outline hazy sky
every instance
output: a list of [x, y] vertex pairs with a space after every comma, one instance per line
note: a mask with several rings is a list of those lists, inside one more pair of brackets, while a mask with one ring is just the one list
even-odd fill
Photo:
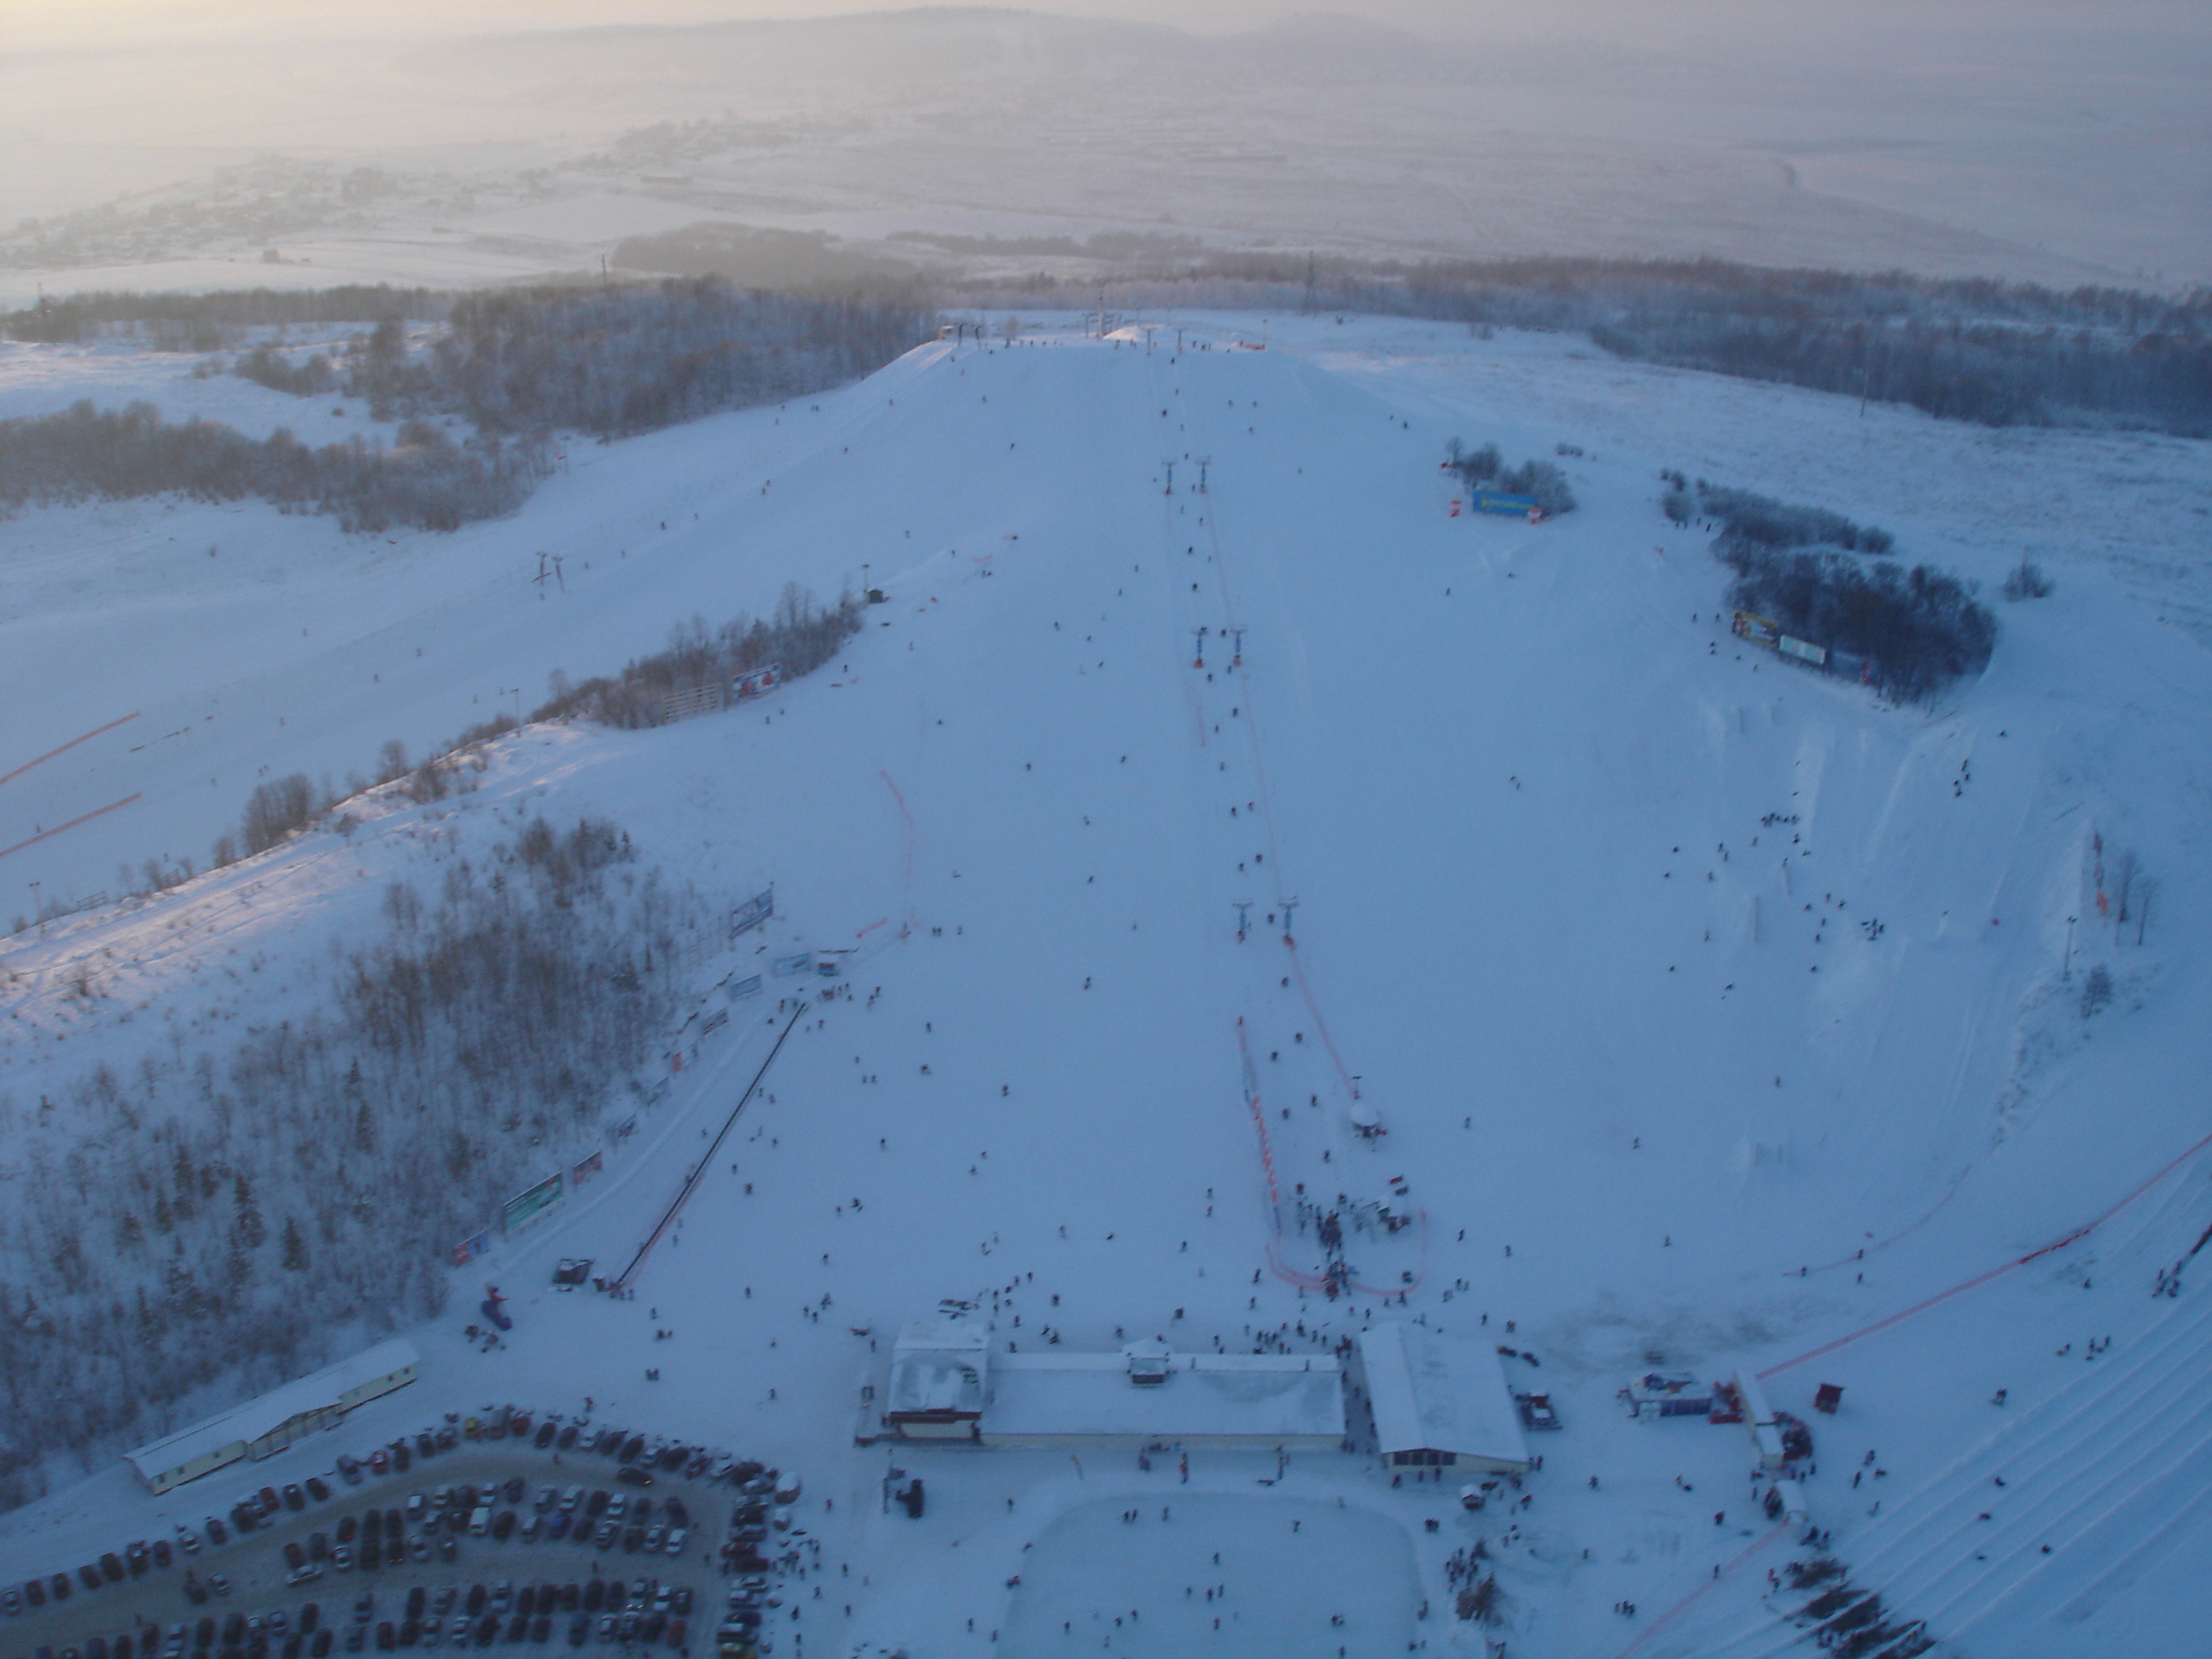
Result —
[[[1156, 108], [1110, 79], [1045, 86], [1077, 60], [1033, 66], [1030, 144], [1091, 98], [1121, 126], [1146, 123], [1162, 143], [1285, 149], [1323, 183], [1375, 136], [1352, 102], [1368, 95], [1376, 122], [1404, 122], [1410, 112], [1461, 125], [1418, 160], [1495, 187], [1503, 134], [1546, 147], [1519, 182], [1539, 206], [1625, 216], [1678, 211], [1673, 197], [1632, 186], [1620, 146], [1650, 145], [1649, 167], [1711, 175], [1716, 192], [1701, 224], [1764, 223], [1745, 194], [1747, 155], [1779, 186], [2115, 268], [2205, 280], [2212, 264], [2212, 0], [1031, 0], [1018, 9], [1230, 34], [1317, 11], [1355, 17], [1462, 46], [1449, 94], [1391, 70], [1364, 94], [1356, 75], [1334, 94], [1338, 125], [1276, 132], [1262, 118], [1271, 84], [1217, 62], [1219, 98], [1163, 77]], [[617, 74], [598, 43], [416, 50], [432, 37], [927, 9], [877, 0], [0, 0], [0, 225], [92, 206], [271, 153], [328, 159], [408, 154], [408, 165], [476, 168], [494, 164], [486, 146], [516, 146], [505, 165], [542, 164], [628, 129], [724, 112], [732, 98], [773, 104], [793, 36], [702, 59], [681, 41], [628, 40]], [[846, 114], [860, 122], [915, 118], [890, 108], [925, 71], [883, 44], [911, 33], [902, 23], [854, 35]], [[804, 46], [810, 72], [845, 68], [842, 33]], [[1018, 112], [995, 94], [989, 106], [927, 119], [1013, 120]], [[1568, 151], [1583, 141], [1614, 149], [1575, 173]], [[1334, 48], [1310, 38], [1297, 50], [1334, 65]], [[750, 64], [758, 72], [743, 93], [722, 76]], [[935, 126], [945, 166], [963, 142]], [[1911, 258], [1908, 237], [1867, 257]], [[1105, 218], [1158, 217], [1125, 203]], [[932, 95], [961, 98], [954, 76]]]
[[[1999, 42], [2039, 34], [2100, 33], [2118, 18], [2202, 28], [2211, 9], [2201, 0], [1032, 0], [1027, 9], [1148, 21], [1196, 30], [1226, 32], [1261, 25], [1298, 13], [1328, 12], [1365, 17], [1440, 36], [1581, 34], [1641, 42], [1715, 31], [1772, 40], [1847, 37], [1963, 30]], [[129, 45], [163, 37], [230, 33], [241, 28], [289, 35], [544, 28], [623, 22], [680, 22], [744, 17], [811, 17], [905, 9], [880, 0], [380, 0], [368, 6], [345, 0], [0, 0], [0, 50], [62, 45]]]

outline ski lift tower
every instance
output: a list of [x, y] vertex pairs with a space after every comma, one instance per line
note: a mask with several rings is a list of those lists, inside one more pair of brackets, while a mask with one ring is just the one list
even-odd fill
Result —
[[1234, 652], [1231, 666], [1235, 667], [1241, 666], [1242, 656], [1242, 640], [1247, 629], [1241, 626], [1225, 627], [1222, 631], [1230, 635], [1234, 641]]
[[1194, 653], [1194, 667], [1199, 669], [1204, 668], [1203, 652], [1204, 641], [1212, 630], [1204, 624], [1192, 629], [1196, 643]]
[[1165, 488], [1163, 493], [1171, 496], [1174, 492], [1174, 475], [1175, 461], [1170, 458], [1163, 462], [1165, 471]]
[[1249, 933], [1249, 911], [1253, 906], [1253, 901], [1232, 901], [1233, 908], [1238, 912], [1237, 939], [1239, 943], [1245, 942]]
[[1301, 902], [1296, 896], [1279, 902], [1283, 916], [1283, 939], [1286, 946], [1295, 946], [1295, 939], [1291, 927], [1293, 913]]

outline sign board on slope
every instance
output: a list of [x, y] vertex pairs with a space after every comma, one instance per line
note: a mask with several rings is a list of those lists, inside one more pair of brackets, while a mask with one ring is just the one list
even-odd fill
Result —
[[1784, 634], [1778, 640], [1777, 646], [1781, 653], [1803, 661], [1815, 667], [1825, 666], [1828, 653], [1826, 648]]
[[502, 1231], [510, 1235], [543, 1213], [562, 1197], [563, 1176], [557, 1172], [507, 1201], [502, 1209]]
[[1498, 492], [1477, 489], [1474, 495], [1472, 503], [1474, 510], [1480, 513], [1526, 518], [1536, 510], [1537, 503], [1533, 496], [1517, 493]]
[[792, 954], [775, 958], [773, 963], [773, 970], [777, 976], [790, 976], [811, 972], [814, 965], [814, 957], [811, 951]]
[[1752, 642], [1772, 646], [1778, 644], [1783, 636], [1779, 625], [1771, 620], [1738, 608], [1734, 613], [1731, 630], [1738, 636]]
[[757, 974], [733, 981], [730, 984], [728, 994], [732, 1001], [758, 994], [763, 988], [763, 976]]
[[731, 938], [734, 939], [754, 928], [763, 925], [773, 916], [773, 886], [745, 900], [732, 909], [730, 920]]
[[733, 676], [732, 684], [733, 700], [741, 702], [764, 695], [782, 683], [784, 676], [781, 663], [772, 663], [756, 670]]
[[488, 1253], [492, 1246], [489, 1231], [480, 1231], [465, 1237], [453, 1246], [453, 1262], [455, 1267], [465, 1266], [472, 1259]]

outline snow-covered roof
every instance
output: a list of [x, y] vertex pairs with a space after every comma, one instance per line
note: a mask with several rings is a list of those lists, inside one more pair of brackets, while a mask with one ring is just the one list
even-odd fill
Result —
[[956, 1316], [942, 1316], [915, 1322], [903, 1328], [895, 1346], [885, 1408], [892, 1416], [919, 1413], [974, 1415], [981, 1411], [984, 1400], [983, 1376], [988, 1361], [988, 1332], [981, 1324]]
[[1494, 1346], [1448, 1336], [1413, 1324], [1378, 1323], [1358, 1335], [1358, 1343], [1382, 1453], [1424, 1449], [1450, 1452], [1500, 1465], [1528, 1466], [1530, 1461], [1515, 1405]]
[[983, 1440], [1002, 1443], [1164, 1443], [1335, 1446], [1346, 1432], [1340, 1365], [1328, 1355], [1167, 1355], [1167, 1380], [1156, 1385], [1134, 1382], [1127, 1352], [1046, 1352], [994, 1354], [981, 1430]]
[[419, 1356], [410, 1342], [394, 1338], [317, 1372], [281, 1385], [237, 1407], [125, 1454], [141, 1477], [149, 1480], [228, 1447], [255, 1441], [294, 1418], [308, 1412], [336, 1407], [348, 1390], [416, 1365]]

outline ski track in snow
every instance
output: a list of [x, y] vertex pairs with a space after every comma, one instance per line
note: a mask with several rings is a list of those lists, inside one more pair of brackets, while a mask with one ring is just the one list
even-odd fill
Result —
[[[0, 522], [0, 680], [10, 769], [135, 708], [143, 714], [0, 785], [0, 847], [137, 791], [143, 799], [0, 863], [12, 899], [93, 892], [150, 855], [202, 857], [262, 776], [365, 769], [389, 737], [417, 753], [544, 683], [613, 669], [688, 616], [769, 611], [785, 581], [886, 590], [846, 653], [760, 706], [642, 733], [533, 727], [496, 746], [476, 793], [424, 807], [380, 795], [346, 841], [323, 831], [168, 893], [0, 940], [0, 1100], [158, 1042], [221, 1043], [231, 1022], [312, 1005], [326, 944], [372, 929], [382, 888], [531, 814], [614, 817], [650, 859], [715, 901], [776, 882], [777, 921], [701, 969], [702, 989], [784, 951], [847, 945], [853, 998], [811, 1007], [623, 1303], [545, 1288], [557, 1255], [629, 1261], [775, 1041], [779, 980], [713, 1035], [671, 1034], [685, 1066], [597, 1181], [461, 1277], [507, 1285], [518, 1326], [495, 1354], [426, 1328], [422, 1382], [362, 1411], [348, 1445], [496, 1397], [695, 1437], [804, 1471], [828, 1595], [799, 1601], [817, 1651], [1058, 1651], [1156, 1593], [1122, 1651], [1215, 1654], [1214, 1615], [1323, 1659], [1348, 1640], [1480, 1652], [1449, 1613], [1443, 1559], [1485, 1539], [1516, 1654], [1774, 1655], [1814, 1639], [1767, 1600], [1739, 1431], [1622, 1420], [1611, 1395], [1630, 1370], [1771, 1367], [2027, 1252], [2112, 1205], [2204, 1133], [2208, 663], [2207, 446], [2094, 433], [1989, 433], [1813, 394], [1611, 362], [1565, 340], [1388, 321], [1269, 319], [1187, 318], [1194, 349], [1085, 341], [1050, 321], [1011, 348], [926, 347], [858, 386], [607, 447], [583, 446], [517, 516], [443, 537], [358, 538], [256, 507], [122, 502]], [[2202, 1272], [2178, 1301], [2144, 1293], [2212, 1218], [2207, 1169], [2191, 1160], [2085, 1238], [1776, 1379], [1775, 1403], [1805, 1416], [1814, 1382], [1845, 1387], [1807, 1492], [1854, 1582], [1964, 1656], [2195, 1652], [2187, 1580], [2212, 1554], [2212, 1414]], [[1173, 1460], [851, 1446], [860, 1400], [898, 1325], [954, 1294], [986, 1301], [1000, 1340], [1112, 1347], [1120, 1331], [1237, 1351], [1285, 1326], [1334, 1342], [1403, 1292], [1406, 1315], [1529, 1350], [1567, 1425], [1510, 1519], [1343, 1456], [1226, 1455]], [[1657, 469], [1669, 466], [1869, 520], [1991, 590], [2025, 549], [2059, 578], [2054, 599], [2010, 606], [1990, 672], [1932, 709], [1890, 710], [1734, 642], [1705, 538], [1659, 516]], [[96, 357], [0, 353], [0, 414], [137, 394], [252, 425], [290, 401], [109, 349]], [[0, 1522], [0, 1558], [26, 1571], [227, 1504], [234, 1478], [151, 1502], [112, 1464]], [[1545, 526], [1449, 518], [1436, 465], [1449, 436], [1565, 460], [1583, 510]], [[1361, 1292], [1329, 1303], [1296, 1197], [1383, 1199], [1403, 1174], [1416, 1227], [1346, 1243]], [[2136, 850], [2164, 884], [2145, 948], [2093, 920], [2088, 836]], [[1311, 1510], [1362, 1572], [1316, 1588], [1282, 1520]], [[1224, 1601], [1183, 1621], [1185, 1576], [1220, 1541]], [[927, 1474], [927, 1522], [882, 1511], [889, 1465]], [[68, 1136], [13, 1123], [0, 1182]], [[2136, 512], [2068, 516], [2124, 463]], [[2077, 987], [2106, 963], [2124, 994], [2086, 1020]], [[1347, 1121], [1354, 1079], [1389, 1133], [1362, 1143]], [[1881, 1447], [1880, 1492], [1848, 1484], [1861, 1447]], [[1191, 1505], [1140, 1540], [1120, 1513]], [[534, 583], [541, 550], [566, 556], [566, 592]], [[328, 1454], [303, 1449], [262, 1467], [287, 1480]]]

